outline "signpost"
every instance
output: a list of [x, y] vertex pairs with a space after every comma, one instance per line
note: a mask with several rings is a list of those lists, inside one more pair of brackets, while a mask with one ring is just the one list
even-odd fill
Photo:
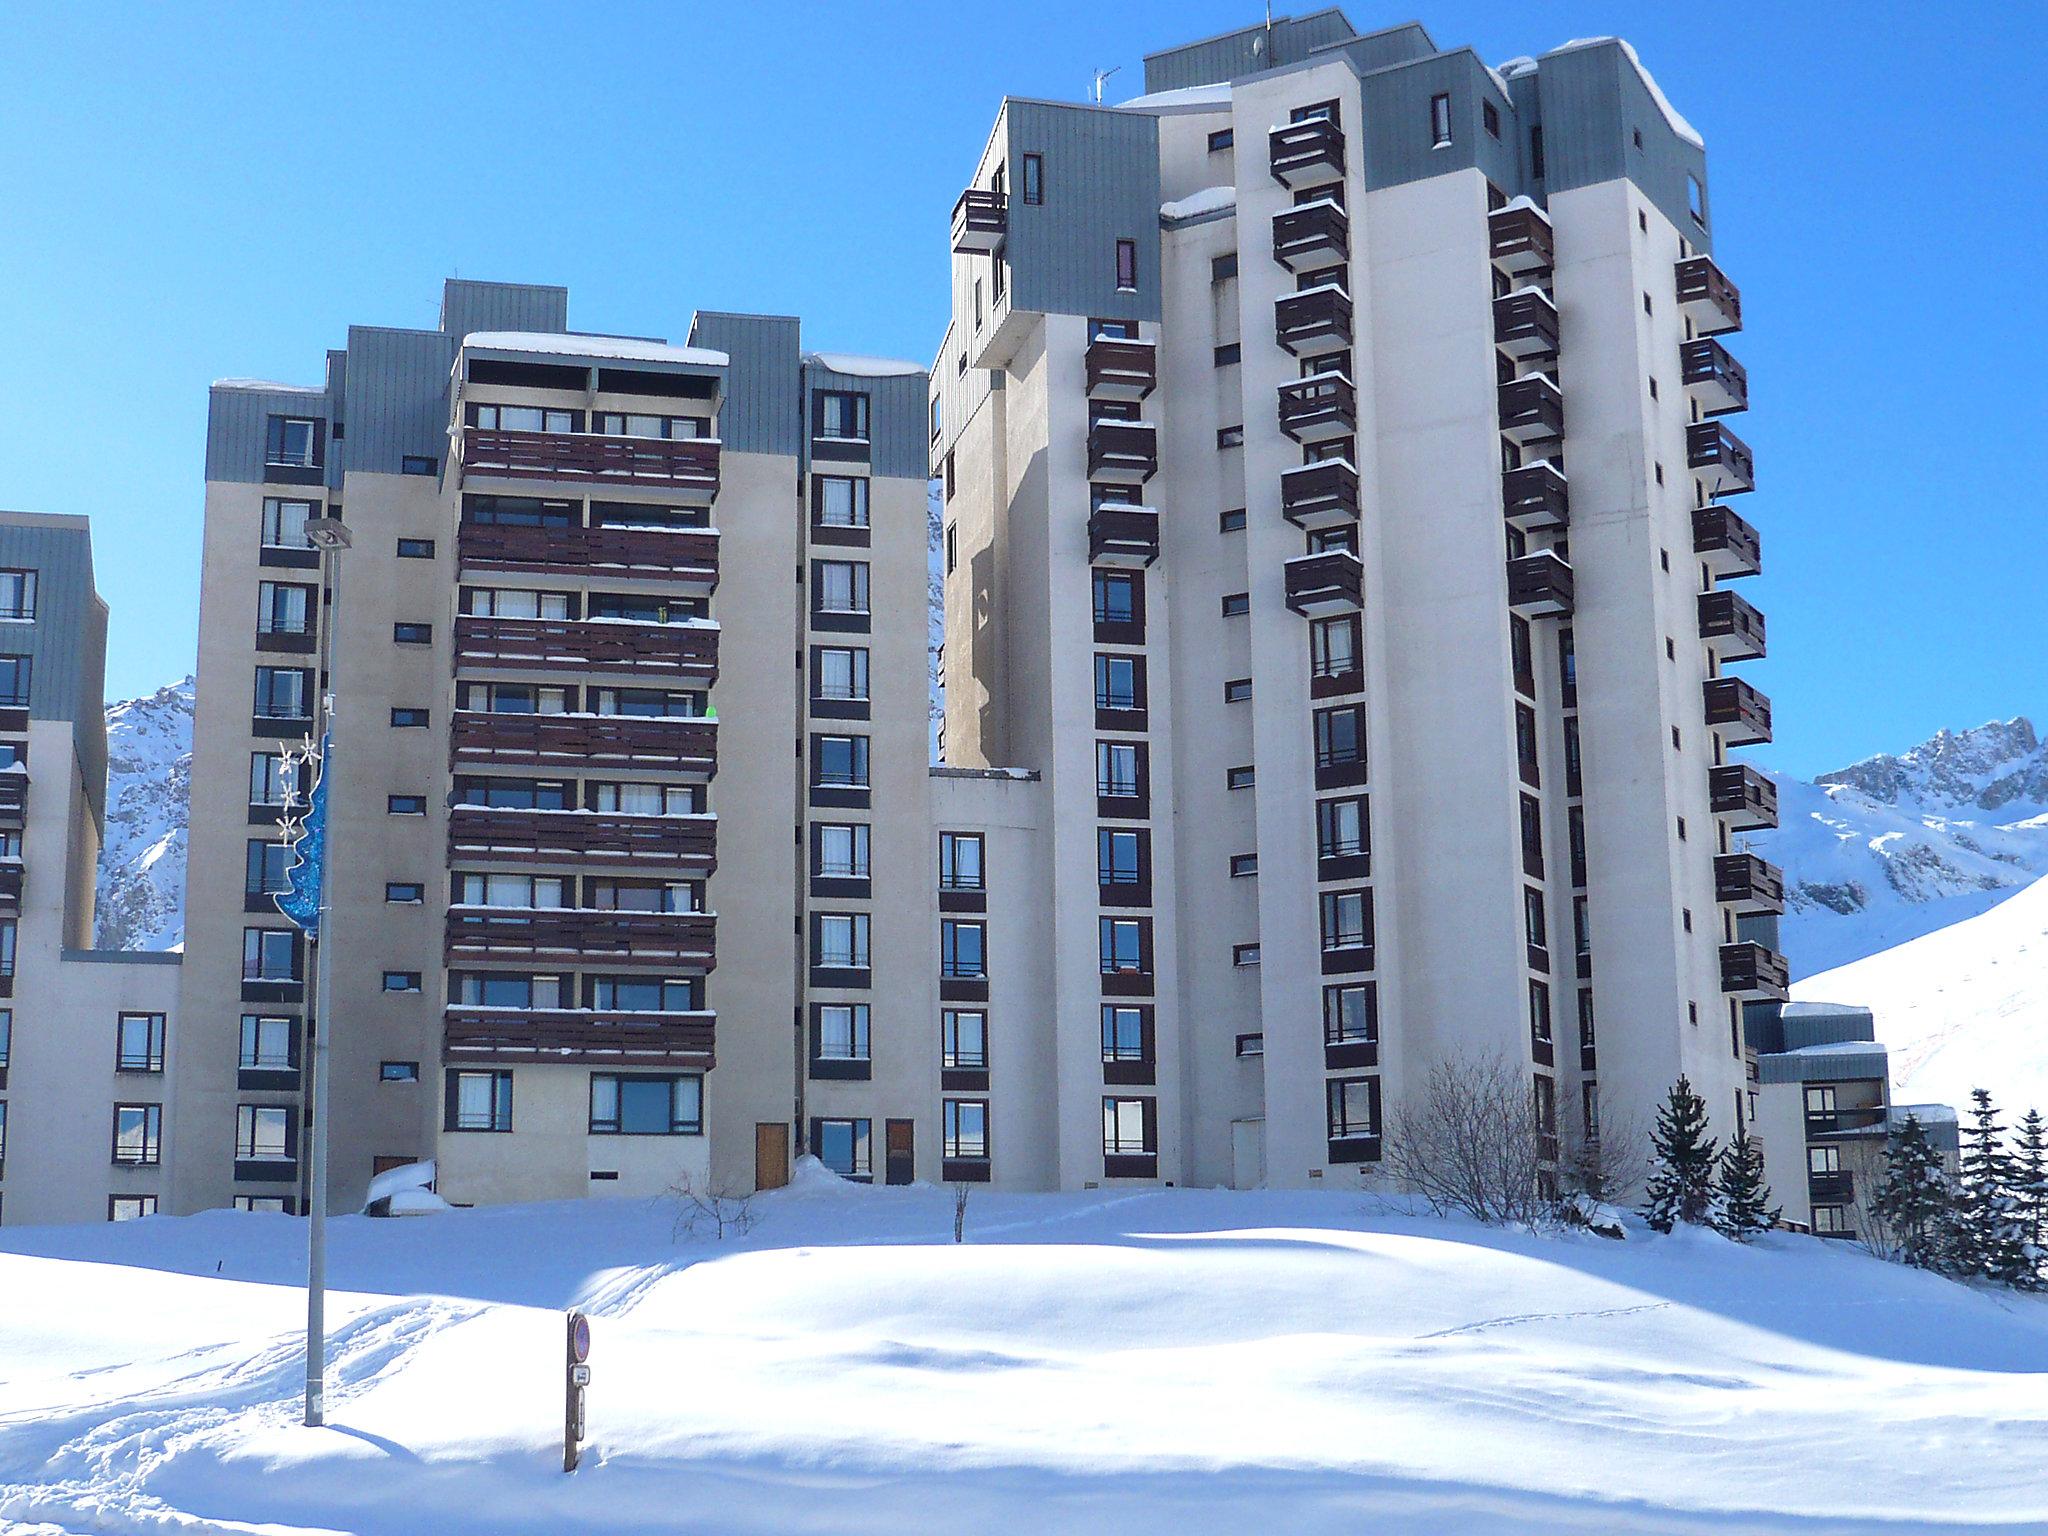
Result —
[[566, 1473], [576, 1471], [580, 1460], [580, 1444], [586, 1434], [585, 1393], [591, 1374], [587, 1363], [590, 1347], [589, 1319], [579, 1311], [570, 1311], [566, 1316], [565, 1379], [565, 1413], [563, 1451], [563, 1468]]

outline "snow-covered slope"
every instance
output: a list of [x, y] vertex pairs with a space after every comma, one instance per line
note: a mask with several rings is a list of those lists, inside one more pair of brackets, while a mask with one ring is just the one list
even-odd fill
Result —
[[[289, 1217], [225, 1214], [91, 1227], [0, 1230], [0, 1527], [110, 1533], [188, 1531], [536, 1536], [573, 1532], [890, 1535], [941, 1531], [1428, 1536], [1830, 1536], [2039, 1529], [2048, 1521], [2048, 1300], [1975, 1292], [1817, 1239], [1775, 1235], [1746, 1250], [1707, 1233], [1547, 1238], [1377, 1212], [1356, 1195], [1172, 1191], [972, 1196], [966, 1245], [952, 1245], [949, 1192], [821, 1186], [757, 1198], [758, 1225], [744, 1239], [672, 1238], [671, 1213], [644, 1201], [599, 1201], [333, 1224], [329, 1429], [299, 1426], [302, 1227]], [[593, 1316], [585, 1466], [560, 1473], [564, 1306]]]
[[1870, 1006], [1879, 1037], [1890, 1049], [1896, 1101], [1967, 1105], [1970, 1090], [1981, 1085], [2013, 1116], [2031, 1105], [2048, 1112], [2048, 877], [2044, 877], [1987, 911], [1881, 953], [1801, 981], [1794, 986], [1795, 997]]
[[105, 833], [98, 873], [96, 944], [106, 948], [155, 950], [176, 948], [182, 943], [194, 682], [190, 676], [147, 697], [112, 704], [107, 708], [108, 774]]
[[1985, 911], [2048, 871], [2048, 749], [2026, 717], [1959, 732], [1944, 731], [1904, 754], [1876, 756], [1809, 782], [1773, 774], [1780, 791], [1780, 829], [1756, 840], [1760, 851], [1785, 868], [1788, 906], [1781, 939], [1795, 976], [1809, 975], [1848, 963]]

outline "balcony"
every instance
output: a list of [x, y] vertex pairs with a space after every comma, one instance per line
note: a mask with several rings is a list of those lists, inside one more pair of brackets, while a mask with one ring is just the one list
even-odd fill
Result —
[[1281, 478], [1281, 508], [1285, 518], [1308, 532], [1358, 522], [1361, 510], [1359, 476], [1349, 460], [1331, 459], [1283, 470]]
[[1340, 373], [1321, 373], [1278, 387], [1278, 421], [1283, 433], [1298, 443], [1316, 444], [1354, 435], [1357, 423], [1356, 392], [1351, 380]]
[[588, 962], [594, 958], [608, 965], [646, 963], [709, 970], [715, 966], [715, 918], [712, 914], [570, 909], [535, 909], [453, 906], [447, 911], [444, 952], [449, 961], [501, 958], [563, 959]]
[[1775, 783], [1750, 763], [1716, 765], [1709, 770], [1710, 810], [1732, 833], [1771, 829], [1778, 825], [1778, 797]]
[[1675, 268], [1675, 292], [1680, 314], [1692, 323], [1697, 334], [1709, 336], [1741, 330], [1741, 302], [1739, 292], [1708, 256], [1700, 255], [1678, 261]]
[[1091, 423], [1088, 441], [1089, 477], [1140, 485], [1158, 471], [1157, 431], [1151, 423], [1098, 418]]
[[1752, 605], [1731, 590], [1716, 589], [1699, 594], [1697, 601], [1699, 634], [1710, 650], [1723, 663], [1760, 659], [1766, 655], [1765, 617]]
[[1157, 348], [1154, 342], [1123, 337], [1099, 336], [1089, 341], [1085, 354], [1086, 387], [1089, 397], [1141, 401], [1152, 392], [1157, 383]]
[[1289, 271], [1320, 268], [1346, 261], [1350, 254], [1348, 213], [1331, 198], [1319, 198], [1310, 202], [1289, 207], [1274, 216], [1272, 223], [1273, 259]]
[[1779, 915], [1784, 911], [1783, 871], [1761, 858], [1748, 852], [1715, 856], [1716, 903], [1732, 908], [1739, 915]]
[[457, 615], [455, 638], [457, 668], [550, 672], [559, 671], [618, 670], [638, 676], [710, 686], [717, 678], [719, 629], [714, 624], [699, 622], [672, 625], [622, 621], [582, 621]]
[[25, 866], [17, 861], [0, 861], [0, 914], [15, 915], [20, 914], [25, 880]]
[[1562, 529], [1569, 524], [1569, 499], [1567, 477], [1552, 461], [1543, 460], [1503, 471], [1503, 511], [1507, 522], [1526, 531], [1541, 532]]
[[549, 528], [463, 523], [458, 529], [458, 559], [463, 570], [574, 577], [596, 574], [685, 584], [709, 594], [716, 586], [719, 574], [719, 533], [710, 529], [661, 530], [596, 527]]
[[1574, 583], [1572, 567], [1552, 550], [1510, 559], [1507, 564], [1508, 604], [1513, 611], [1534, 617], [1567, 616], [1573, 611]]
[[1703, 680], [1703, 689], [1706, 723], [1720, 738], [1724, 746], [1737, 747], [1767, 743], [1772, 739], [1770, 702], [1767, 697], [1744, 679], [1733, 677], [1716, 677]]
[[714, 1016], [711, 1012], [654, 1013], [450, 1007], [444, 1013], [444, 1057], [451, 1066], [475, 1066], [571, 1062], [634, 1067], [683, 1067], [708, 1070], [714, 1063]]
[[1269, 133], [1269, 163], [1273, 178], [1290, 189], [1342, 179], [1345, 171], [1345, 138], [1337, 123], [1326, 118], [1318, 117], [1272, 128]]
[[1708, 482], [1708, 491], [1711, 498], [1752, 492], [1755, 484], [1752, 454], [1748, 446], [1719, 420], [1690, 424], [1687, 428], [1687, 465]]
[[1503, 437], [1525, 448], [1539, 442], [1552, 442], [1562, 438], [1564, 431], [1564, 410], [1561, 392], [1555, 382], [1543, 374], [1531, 374], [1498, 385], [1499, 429]]
[[1844, 1205], [1852, 1203], [1855, 1197], [1854, 1174], [1847, 1169], [1829, 1172], [1809, 1171], [1809, 1198], [1813, 1205]]
[[1744, 411], [1748, 408], [1747, 372], [1716, 338], [1701, 337], [1681, 343], [1681, 382], [1706, 416], [1712, 417]]
[[1007, 230], [1007, 198], [1005, 194], [978, 188], [969, 188], [961, 194], [953, 210], [951, 222], [952, 248], [955, 253], [992, 255], [1003, 246]]
[[1694, 552], [1718, 581], [1756, 575], [1760, 572], [1760, 537], [1753, 526], [1726, 505], [1716, 504], [1695, 508], [1692, 515]]
[[1747, 1001], [1785, 1001], [1788, 996], [1788, 968], [1784, 957], [1755, 941], [1740, 941], [1721, 945], [1719, 951], [1722, 991], [1728, 996]]
[[447, 853], [449, 864], [504, 863], [523, 865], [572, 865], [664, 877], [708, 876], [716, 867], [716, 818], [709, 815], [675, 816], [569, 811], [538, 811], [456, 806], [448, 814]]
[[523, 714], [457, 711], [452, 716], [450, 756], [451, 767], [531, 767], [561, 769], [637, 769], [710, 778], [716, 771], [718, 726], [712, 719], [574, 714]]
[[1553, 229], [1547, 214], [1527, 200], [1519, 198], [1488, 215], [1490, 258], [1494, 265], [1513, 277], [1547, 270], [1554, 265]]
[[1349, 293], [1332, 282], [1282, 295], [1275, 303], [1276, 341], [1293, 354], [1350, 346], [1353, 338], [1353, 308]]
[[644, 487], [663, 490], [684, 504], [707, 505], [716, 497], [720, 482], [721, 445], [717, 439], [653, 439], [593, 434], [510, 431], [466, 427], [462, 439], [462, 482], [512, 482], [528, 488], [541, 481], [572, 488]]
[[0, 829], [19, 830], [25, 826], [26, 801], [28, 788], [28, 780], [25, 772], [0, 770]]
[[1357, 555], [1346, 549], [1292, 557], [1285, 562], [1285, 602], [1290, 611], [1311, 618], [1360, 611], [1363, 600], [1363, 567]]
[[1556, 356], [1559, 349], [1558, 315], [1551, 299], [1540, 289], [1527, 287], [1493, 300], [1495, 345], [1515, 359], [1547, 358]]
[[1150, 566], [1158, 557], [1160, 548], [1157, 509], [1133, 505], [1106, 504], [1096, 508], [1090, 517], [1088, 527], [1091, 564], [1132, 567]]

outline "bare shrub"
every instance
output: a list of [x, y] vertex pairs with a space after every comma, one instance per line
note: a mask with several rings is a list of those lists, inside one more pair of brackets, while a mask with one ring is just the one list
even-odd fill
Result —
[[1530, 1080], [1522, 1070], [1495, 1056], [1442, 1061], [1430, 1071], [1414, 1101], [1391, 1115], [1383, 1142], [1382, 1170], [1387, 1176], [1419, 1195], [1436, 1215], [1461, 1212], [1489, 1225], [1546, 1224], [1554, 1218], [1553, 1181], [1544, 1158], [1546, 1136], [1539, 1125]]
[[953, 1239], [956, 1244], [963, 1243], [966, 1217], [972, 1186], [964, 1182], [953, 1185], [954, 1200]]
[[678, 1241], [685, 1237], [708, 1236], [722, 1242], [728, 1235], [745, 1236], [758, 1222], [759, 1216], [753, 1207], [751, 1194], [739, 1195], [696, 1189], [690, 1176], [685, 1174], [667, 1189], [667, 1195], [674, 1203], [675, 1211], [671, 1240]]

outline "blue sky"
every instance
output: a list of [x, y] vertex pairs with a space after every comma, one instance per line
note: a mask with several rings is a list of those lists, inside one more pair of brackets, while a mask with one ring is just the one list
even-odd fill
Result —
[[[0, 505], [93, 515], [102, 589], [114, 611], [107, 687], [117, 697], [152, 688], [193, 664], [207, 383], [223, 375], [316, 381], [323, 352], [353, 323], [431, 325], [445, 274], [568, 283], [576, 327], [681, 334], [695, 306], [802, 313], [813, 345], [928, 358], [944, 321], [947, 217], [1003, 93], [1081, 98], [1094, 68], [1120, 65], [1106, 100], [1139, 91], [1143, 52], [1260, 20], [1258, 3], [555, 6], [47, 6], [0, 1], [7, 54], [0, 126]], [[1436, 4], [1416, 12], [1443, 45], [1471, 42], [1491, 62], [1603, 32], [1624, 34], [1709, 143], [1721, 262], [1743, 289], [1754, 411], [1739, 428], [1757, 451], [1761, 488], [1741, 509], [1764, 529], [1767, 575], [1748, 589], [1770, 616], [1772, 660], [1752, 671], [1776, 702], [1779, 740], [1765, 759], [1804, 774], [2000, 714], [2048, 714], [2048, 512], [2042, 507], [2044, 262], [2048, 224], [2038, 183], [2048, 144], [2038, 73], [2048, 49], [2048, 7], [1986, 7], [1959, 21], [1931, 7], [1703, 4]], [[1351, 5], [1361, 28], [1408, 18]]]

